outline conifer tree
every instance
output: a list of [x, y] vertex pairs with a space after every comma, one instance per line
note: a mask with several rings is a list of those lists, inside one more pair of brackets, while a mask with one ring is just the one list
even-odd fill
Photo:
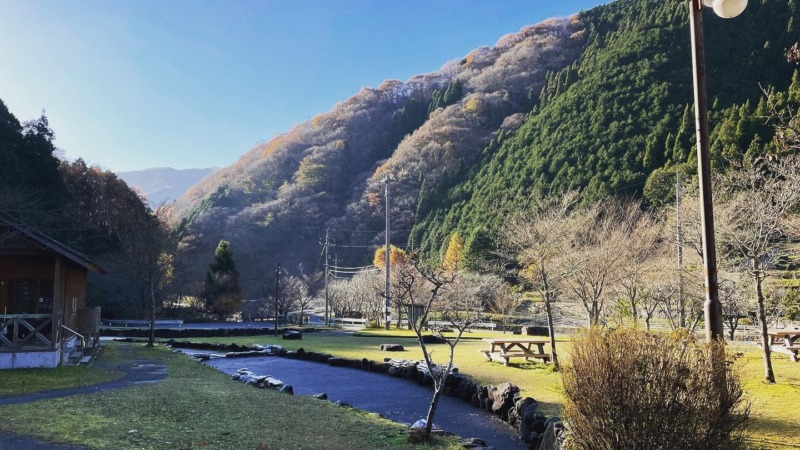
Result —
[[203, 296], [205, 301], [207, 310], [222, 320], [239, 309], [243, 298], [239, 285], [239, 273], [235, 267], [229, 242], [221, 239], [215, 251], [213, 260], [207, 273]]

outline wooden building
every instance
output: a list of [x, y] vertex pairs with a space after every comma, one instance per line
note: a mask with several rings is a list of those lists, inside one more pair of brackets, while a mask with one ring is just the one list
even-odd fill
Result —
[[105, 275], [104, 270], [90, 259], [27, 225], [20, 223], [0, 211], [0, 369], [40, 367], [55, 367], [63, 363], [79, 361], [84, 355], [93, 351], [97, 344], [100, 320], [100, 308], [86, 308], [86, 290], [88, 269]]

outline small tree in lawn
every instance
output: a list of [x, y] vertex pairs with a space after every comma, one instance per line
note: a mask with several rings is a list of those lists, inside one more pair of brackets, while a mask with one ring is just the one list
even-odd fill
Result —
[[520, 306], [523, 300], [523, 296], [518, 292], [509, 292], [508, 290], [502, 294], [497, 296], [489, 305], [489, 309], [492, 313], [497, 314], [501, 317], [501, 323], [504, 335], [506, 333], [508, 321], [510, 317]]
[[733, 340], [741, 318], [746, 317], [749, 309], [748, 297], [741, 281], [735, 281], [729, 278], [725, 278], [721, 276], [719, 279], [719, 297], [722, 307], [723, 325], [728, 329], [729, 335], [729, 339]]
[[779, 158], [749, 161], [742, 170], [730, 172], [720, 184], [718, 191], [721, 202], [717, 218], [717, 230], [724, 256], [731, 264], [736, 264], [749, 275], [754, 285], [757, 303], [757, 312], [761, 330], [761, 344], [763, 348], [765, 379], [774, 384], [775, 378], [771, 362], [766, 305], [767, 300], [763, 288], [764, 280], [775, 272], [770, 267], [789, 252], [785, 245], [795, 232], [791, 210], [800, 200], [800, 161], [797, 156], [783, 156]]
[[[409, 320], [423, 354], [425, 366], [433, 381], [434, 390], [426, 419], [426, 425], [424, 432], [426, 438], [430, 436], [434, 418], [447, 378], [453, 369], [455, 349], [463, 334], [477, 319], [479, 310], [474, 304], [478, 300], [467, 295], [448, 295], [448, 288], [452, 286], [458, 275], [454, 272], [447, 271], [442, 268], [435, 268], [424, 266], [416, 255], [412, 255], [409, 262], [398, 275], [398, 281], [405, 304], [408, 308], [408, 317], [413, 317], [411, 309], [413, 304], [422, 311], [414, 322]], [[433, 351], [429, 349], [423, 338], [423, 330], [432, 314], [436, 314], [446, 323], [447, 327], [455, 332], [455, 336], [444, 336], [442, 327], [429, 327], [432, 333], [446, 342], [449, 348], [447, 362], [442, 365], [435, 365], [432, 356]]]
[[569, 192], [561, 196], [537, 199], [531, 212], [519, 212], [511, 217], [500, 231], [500, 242], [507, 259], [514, 261], [521, 267], [520, 277], [527, 286], [538, 292], [544, 304], [550, 339], [551, 354], [554, 370], [558, 371], [560, 367], [556, 349], [553, 314], [553, 305], [560, 297], [565, 287], [566, 279], [573, 271], [564, 255], [570, 251], [574, 237], [575, 230], [582, 226], [581, 221], [582, 214], [576, 208], [577, 192]]
[[154, 210], [149, 209], [128, 228], [120, 232], [119, 237], [126, 259], [125, 264], [142, 288], [145, 298], [143, 302], [147, 307], [149, 323], [148, 346], [153, 346], [155, 339], [155, 330], [156, 311], [158, 300], [162, 296], [171, 277], [173, 256], [175, 249], [175, 240], [167, 225], [168, 207], [162, 204]]

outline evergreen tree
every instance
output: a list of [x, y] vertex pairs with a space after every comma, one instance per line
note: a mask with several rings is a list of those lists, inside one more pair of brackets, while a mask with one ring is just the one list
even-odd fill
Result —
[[214, 260], [210, 265], [209, 271], [207, 272], [203, 298], [205, 302], [207, 311], [215, 315], [220, 319], [224, 319], [239, 309], [243, 298], [239, 285], [239, 274], [234, 263], [229, 242], [221, 239], [214, 253]]

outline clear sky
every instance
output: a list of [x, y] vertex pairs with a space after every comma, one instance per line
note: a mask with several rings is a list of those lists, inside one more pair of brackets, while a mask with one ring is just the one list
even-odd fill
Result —
[[551, 17], [565, 16], [607, 1], [599, 0], [255, 0], [0, 0], [0, 98], [21, 121], [37, 118], [44, 109], [56, 134], [56, 144], [68, 159], [81, 158], [115, 172], [156, 167], [192, 168], [229, 165], [259, 141], [270, 139], [356, 93], [363, 86], [377, 87], [385, 79], [405, 80], [414, 75], [433, 71], [477, 47], [494, 44], [501, 36]]

